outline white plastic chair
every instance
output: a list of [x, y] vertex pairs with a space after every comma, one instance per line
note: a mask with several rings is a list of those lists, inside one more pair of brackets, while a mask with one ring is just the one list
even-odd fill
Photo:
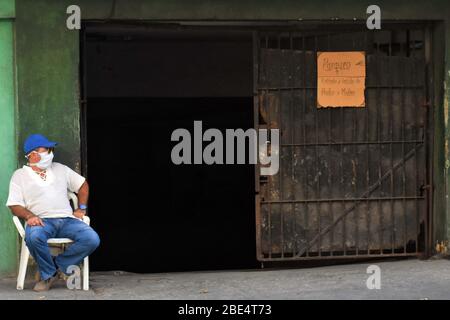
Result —
[[[17, 281], [17, 290], [23, 290], [24, 284], [28, 263], [30, 257], [30, 253], [26, 245], [25, 238], [25, 229], [24, 229], [26, 222], [23, 226], [17, 216], [13, 216], [13, 221], [17, 229], [19, 234], [22, 238], [21, 250], [20, 257], [19, 269]], [[46, 242], [52, 247], [58, 247], [63, 250], [66, 245], [73, 243], [73, 240], [66, 238], [51, 238]], [[83, 263], [83, 290], [89, 290], [89, 257], [85, 257]], [[72, 200], [75, 211], [78, 207], [78, 201], [77, 196], [73, 193], [68, 193], [69, 200]], [[89, 217], [85, 216], [83, 218], [84, 222], [89, 225], [90, 221]], [[53, 255], [58, 255], [53, 253], [55, 252], [50, 251]]]

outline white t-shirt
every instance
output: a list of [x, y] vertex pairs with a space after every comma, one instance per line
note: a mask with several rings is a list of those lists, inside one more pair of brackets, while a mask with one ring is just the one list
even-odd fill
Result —
[[78, 192], [81, 186], [85, 182], [85, 178], [63, 164], [53, 162], [46, 172], [47, 177], [45, 181], [28, 166], [24, 166], [14, 172], [10, 182], [9, 195], [6, 205], [8, 206], [19, 205], [24, 207], [40, 218], [53, 218], [74, 217], [67, 194], [68, 190], [72, 192]]

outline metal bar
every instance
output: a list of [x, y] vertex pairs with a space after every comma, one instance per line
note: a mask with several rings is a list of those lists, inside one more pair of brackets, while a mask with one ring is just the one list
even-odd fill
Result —
[[[292, 228], [292, 238], [294, 242], [293, 247], [293, 254], [296, 254], [298, 249], [297, 244], [298, 240], [297, 225], [297, 216], [295, 210], [295, 205], [294, 202], [291, 206], [291, 221], [293, 225]], [[295, 143], [295, 133], [296, 131], [294, 119], [295, 118], [294, 99], [294, 92], [295, 91], [291, 90], [290, 95], [290, 115], [291, 139], [291, 143]], [[295, 200], [295, 193], [296, 189], [294, 185], [296, 179], [294, 159], [296, 152], [295, 148], [291, 150], [291, 198]], [[290, 53], [292, 56], [290, 60], [291, 64], [290, 66], [290, 70], [295, 70], [293, 54], [293, 37], [292, 32], [289, 32], [289, 39]], [[292, 74], [292, 81], [294, 80], [296, 75]]]
[[[332, 149], [331, 145], [328, 145], [328, 166], [327, 164], [328, 172], [328, 191], [330, 199], [332, 197], [331, 184], [331, 172], [330, 168], [331, 158], [331, 149]], [[328, 142], [332, 141], [332, 110], [333, 109], [329, 108], [326, 110], [328, 114], [328, 120], [329, 124], [328, 129]], [[330, 247], [331, 255], [333, 255], [334, 239], [334, 229], [333, 227], [331, 231], [330, 229]], [[334, 210], [332, 210], [331, 202], [330, 204], [329, 202], [328, 211], [329, 209], [329, 214], [331, 214], [331, 220], [333, 223], [334, 219]], [[330, 39], [331, 35], [329, 33], [327, 36], [327, 43], [328, 51], [331, 51]]]
[[[270, 203], [268, 206], [268, 226], [269, 248], [269, 257], [272, 257], [272, 226], [271, 222], [272, 214], [272, 208]], [[271, 127], [271, 115], [270, 104], [269, 106], [267, 100], [268, 94], [267, 90], [264, 95], [263, 100], [264, 100], [265, 110], [267, 114], [267, 128], [268, 132], [270, 131]], [[266, 49], [267, 47], [268, 49], [269, 41], [268, 36], [266, 33], [265, 38]], [[272, 176], [268, 175], [268, 185], [270, 186], [271, 184]], [[267, 79], [267, 66], [265, 66], [264, 69], [265, 75], [265, 79]], [[271, 192], [269, 192], [269, 198], [272, 198]], [[265, 61], [266, 63], [267, 65], [267, 61]]]
[[[377, 109], [376, 107], [377, 112], [376, 121], [377, 141], [380, 142], [381, 132], [381, 100], [380, 91], [378, 88], [376, 93], [377, 99]], [[379, 226], [379, 244], [380, 254], [383, 254], [383, 217], [381, 203], [382, 202], [378, 201]], [[380, 191], [381, 189], [382, 183], [381, 179], [382, 173], [381, 163], [382, 165], [382, 158], [381, 154], [382, 154], [381, 144], [378, 144], [378, 177]], [[377, 68], [376, 72], [377, 76], [377, 83], [381, 83], [380, 68]], [[379, 47], [379, 43], [377, 43], [377, 60], [380, 61]]]
[[398, 140], [387, 140], [385, 141], [363, 141], [359, 142], [357, 141], [335, 142], [312, 143], [308, 143], [300, 144], [302, 143], [288, 144], [280, 144], [280, 147], [313, 147], [317, 146], [340, 145], [366, 145], [371, 144], [375, 145], [382, 144], [393, 144], [412, 143], [410, 144], [419, 143], [423, 143], [426, 141], [422, 140], [404, 140], [406, 141]]
[[[389, 132], [390, 140], [392, 141], [394, 140], [393, 125], [394, 120], [393, 99], [393, 76], [387, 78], [391, 81], [389, 81], [390, 89], [390, 106], [389, 110], [390, 112], [389, 121], [390, 125], [389, 128]], [[391, 252], [394, 253], [395, 249], [395, 222], [394, 207], [394, 203], [391, 199], [390, 204], [391, 226]], [[394, 197], [394, 181], [395, 173], [390, 178], [390, 191], [391, 197]], [[393, 146], [390, 142], [390, 166], [392, 170], [394, 161]], [[390, 31], [389, 53], [389, 57], [393, 56], [392, 55], [392, 31]], [[392, 59], [389, 59], [389, 70], [392, 70]], [[401, 144], [403, 145], [403, 140], [401, 140]]]
[[256, 194], [255, 197], [255, 210], [256, 230], [256, 247], [257, 259], [260, 260], [263, 256], [262, 239], [261, 220], [262, 222], [261, 207], [261, 200], [260, 202], [261, 197], [260, 194]]
[[[257, 88], [260, 83], [260, 73], [259, 65], [261, 60], [260, 51], [260, 39], [258, 31], [253, 31], [252, 35], [253, 55], [253, 89], [254, 101], [253, 99], [254, 107], [254, 126], [257, 131], [259, 128], [259, 94]], [[262, 220], [261, 213], [261, 205], [259, 191], [260, 193], [260, 166], [258, 160], [255, 165], [255, 224], [256, 228], [255, 233], [256, 243], [257, 259], [262, 259], [262, 239], [261, 224]]]
[[[366, 115], [366, 147], [367, 152], [366, 165], [366, 190], [368, 190], [370, 185], [370, 150], [369, 131], [370, 106], [373, 103], [367, 103], [366, 108], [365, 117]], [[369, 200], [367, 200], [366, 203], [366, 209], [367, 207], [366, 213], [367, 235], [367, 251], [370, 255], [370, 221], [371, 223]], [[367, 43], [367, 33], [366, 31], [365, 35], [366, 45]], [[371, 43], [371, 47], [372, 45], [374, 43]], [[373, 36], [371, 39], [373, 40]], [[367, 93], [366, 96], [367, 98]]]
[[[415, 118], [414, 137], [417, 139], [419, 135], [419, 112], [418, 114], [419, 106], [419, 101], [417, 93], [417, 90], [414, 90], [414, 102]], [[415, 204], [416, 216], [415, 214], [416, 222], [416, 236], [415, 251], [418, 255], [419, 251], [420, 221], [419, 212], [420, 214], [419, 205], [419, 201], [416, 199]], [[418, 195], [419, 193], [419, 182], [418, 159], [418, 155], [416, 155], [414, 159], [415, 183], [415, 194]], [[415, 43], [412, 47], [410, 54], [414, 58]], [[418, 79], [417, 78], [417, 68], [416, 71], [414, 74], [414, 83], [416, 83]], [[410, 30], [408, 30], [408, 48], [410, 45]], [[416, 65], [413, 66], [416, 68]], [[413, 41], [415, 42], [415, 38]], [[416, 144], [413, 145], [416, 146]]]
[[[307, 132], [306, 127], [306, 105], [307, 101], [306, 96], [306, 88], [303, 91], [303, 112], [302, 116], [303, 126], [303, 140], [305, 145], [307, 140], [306, 137]], [[302, 40], [303, 68], [302, 77], [303, 85], [307, 84], [306, 83], [306, 49], [305, 36], [306, 35], [302, 34]], [[309, 210], [308, 205], [309, 204], [305, 203], [304, 217], [305, 225], [305, 239], [307, 244], [309, 241], [309, 216], [308, 212]], [[308, 199], [308, 174], [306, 164], [303, 168], [303, 175], [305, 183], [304, 184], [304, 199]], [[306, 251], [306, 256], [309, 256], [309, 247]], [[308, 158], [304, 157], [306, 161], [306, 159]]]
[[427, 198], [423, 196], [406, 196], [404, 197], [370, 197], [354, 198], [356, 197], [348, 198], [328, 198], [312, 199], [290, 200], [281, 200], [265, 201], [261, 201], [262, 204], [267, 204], [271, 203], [274, 204], [283, 203], [287, 204], [292, 203], [303, 203], [326, 202], [342, 202], [340, 201], [351, 202], [357, 201], [359, 202], [364, 200], [367, 201], [379, 201], [402, 200], [422, 200]]
[[[305, 90], [303, 89], [312, 90], [317, 90], [317, 86], [313, 86], [301, 87], [294, 86], [290, 87], [291, 86], [285, 87], [280, 87], [260, 87], [256, 90], [263, 91], [269, 91], [290, 90]], [[403, 86], [405, 87], [399, 86], [366, 86], [365, 89], [375, 89], [373, 90], [382, 89], [388, 89], [392, 88], [397, 89], [401, 88], [412, 89], [421, 89], [425, 87], [421, 85], [416, 85], [418, 86]]]
[[[258, 87], [260, 83], [259, 72], [259, 65], [261, 61], [260, 51], [260, 39], [258, 31], [252, 31], [252, 44], [253, 54], [252, 58], [253, 68], [253, 105], [254, 109], [253, 118], [254, 128], [258, 133], [259, 125], [259, 107], [260, 92], [258, 92]], [[255, 185], [255, 193], [260, 193], [260, 164], [257, 160], [254, 166], [255, 172], [255, 177], [254, 181]], [[257, 155], [257, 159], [259, 158]]]
[[432, 34], [431, 27], [427, 25], [425, 33], [425, 45], [426, 77], [425, 96], [429, 106], [426, 111], [427, 116], [425, 132], [427, 137], [426, 141], [426, 155], [427, 160], [426, 162], [427, 172], [426, 176], [427, 178], [426, 184], [432, 186], [426, 190], [428, 196], [427, 203], [427, 211], [425, 221], [426, 243], [425, 247], [426, 249], [425, 253], [427, 256], [431, 255], [433, 242], [433, 170], [432, 159], [434, 147], [434, 129], [433, 110], [432, 106], [434, 102], [433, 99], [433, 91], [430, 89], [433, 88], [432, 65]]
[[[309, 260], [316, 260], [319, 258], [322, 260], [329, 259], [327, 260], [344, 259], [357, 259], [368, 258], [372, 258], [375, 256], [372, 254], [366, 254], [352, 255], [338, 254], [335, 250], [334, 255], [323, 255], [319, 257], [318, 256], [312, 256], [302, 257], [297, 255], [292, 257], [278, 258], [264, 258], [260, 261], [288, 261]], [[415, 253], [395, 253], [393, 254], [386, 253], [382, 254], [383, 258], [388, 257], [415, 257], [418, 255]]]
[[[401, 87], [401, 115], [402, 113], [401, 119], [402, 123], [401, 124], [401, 135], [403, 142], [405, 139], [405, 89]], [[406, 203], [403, 198], [402, 205], [404, 221], [403, 242], [403, 250], [406, 254], [407, 238], [407, 232], [408, 228], [407, 223]], [[406, 166], [402, 166], [402, 188], [403, 196], [406, 196]], [[405, 62], [400, 64], [400, 78], [403, 85], [405, 84], [405, 77], [404, 73], [406, 72], [405, 67]], [[402, 143], [402, 158], [405, 154], [405, 143]], [[404, 51], [401, 49], [401, 53]], [[405, 55], [407, 54], [405, 51]]]
[[[344, 177], [344, 172], [343, 165], [344, 161], [343, 144], [341, 144], [340, 147], [340, 178], [341, 184], [345, 184]], [[346, 253], [346, 234], [345, 217], [344, 220], [342, 224], [342, 247], [345, 255]], [[340, 126], [341, 130], [341, 141], [344, 141], [344, 108], [340, 108], [341, 123], [342, 125]], [[343, 185], [341, 189], [342, 191], [341, 198], [345, 200], [345, 189]], [[346, 210], [345, 206], [345, 202], [346, 201], [342, 200], [342, 211], [345, 212]]]
[[[273, 255], [272, 254], [272, 220], [271, 222], [272, 216], [272, 208], [271, 204], [269, 204], [268, 209], [268, 227], [269, 245], [269, 256]], [[269, 187], [271, 185], [270, 181], [272, 178], [270, 175], [268, 178]], [[269, 193], [269, 197], [271, 200], [272, 196], [270, 190]], [[268, 112], [268, 119], [270, 122], [270, 112]], [[267, 100], [267, 96], [263, 99]], [[270, 127], [271, 126], [268, 126], [268, 131]], [[264, 102], [267, 104], [267, 101]]]
[[[358, 256], [359, 250], [359, 229], [358, 216], [358, 212], [356, 209], [353, 213], [354, 217], [355, 229], [355, 245], [356, 253]], [[352, 149], [353, 153], [353, 156], [355, 169], [351, 171], [354, 175], [353, 178], [356, 184], [352, 184], [353, 186], [352, 194], [356, 194], [356, 190], [357, 186], [355, 185], [358, 183], [357, 174], [357, 170], [356, 166], [358, 162], [356, 161], [357, 157], [357, 152], [356, 147], [354, 144]], [[355, 141], [357, 140], [356, 133], [356, 109], [352, 107], [352, 140]], [[352, 37], [352, 49], [355, 50], [355, 39], [356, 38]]]
[[[316, 139], [315, 156], [315, 172], [316, 188], [315, 192], [316, 198], [320, 198], [320, 183], [319, 166], [320, 160], [319, 162], [318, 148], [317, 143], [319, 142], [318, 137], [318, 116], [319, 116], [317, 107], [315, 110], [315, 135]], [[321, 216], [320, 204], [316, 202], [316, 209], [318, 224], [318, 232], [321, 236]], [[314, 58], [317, 57], [317, 46], [318, 38], [316, 35], [314, 38]], [[322, 240], [320, 235], [319, 237], [318, 246], [318, 250], [319, 256], [321, 256]]]
[[[281, 254], [284, 258], [284, 211], [282, 206], [280, 203], [279, 207], [280, 221], [280, 226], [281, 248]], [[281, 91], [279, 89], [278, 92], [278, 128], [283, 131], [282, 120], [283, 107]], [[283, 163], [280, 163], [279, 168], [278, 174], [279, 194], [279, 199], [282, 200], [283, 198]], [[281, 35], [282, 34], [278, 33], [278, 44], [277, 44], [280, 55], [281, 60]], [[281, 66], [278, 70], [279, 74], [279, 81], [281, 81], [282, 77], [281, 69], [282, 70]], [[280, 148], [280, 157], [282, 160], [281, 154], [282, 150]], [[281, 61], [282, 64], [285, 61]]]

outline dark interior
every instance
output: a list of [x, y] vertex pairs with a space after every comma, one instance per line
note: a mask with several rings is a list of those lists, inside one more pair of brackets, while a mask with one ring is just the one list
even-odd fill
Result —
[[254, 165], [174, 165], [171, 160], [171, 151], [176, 142], [171, 142], [171, 132], [178, 128], [185, 128], [193, 134], [193, 121], [202, 120], [204, 129], [217, 127], [224, 133], [226, 128], [253, 128], [252, 81], [252, 49], [251, 36], [245, 33], [179, 30], [167, 32], [102, 26], [98, 28], [87, 29], [85, 40], [82, 44], [83, 54], [84, 95], [87, 102], [83, 116], [84, 149], [90, 192], [89, 213], [92, 219], [92, 225], [100, 235], [101, 245], [91, 257], [92, 270], [121, 270], [133, 272], [156, 272], [253, 268], [257, 266], [255, 243]]

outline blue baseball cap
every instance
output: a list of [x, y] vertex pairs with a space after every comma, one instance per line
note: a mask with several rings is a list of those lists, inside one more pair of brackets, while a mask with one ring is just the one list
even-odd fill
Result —
[[55, 142], [49, 141], [46, 137], [40, 134], [33, 134], [29, 136], [28, 137], [24, 143], [24, 150], [25, 154], [27, 154], [37, 148], [41, 147], [50, 148], [55, 146], [58, 144]]

